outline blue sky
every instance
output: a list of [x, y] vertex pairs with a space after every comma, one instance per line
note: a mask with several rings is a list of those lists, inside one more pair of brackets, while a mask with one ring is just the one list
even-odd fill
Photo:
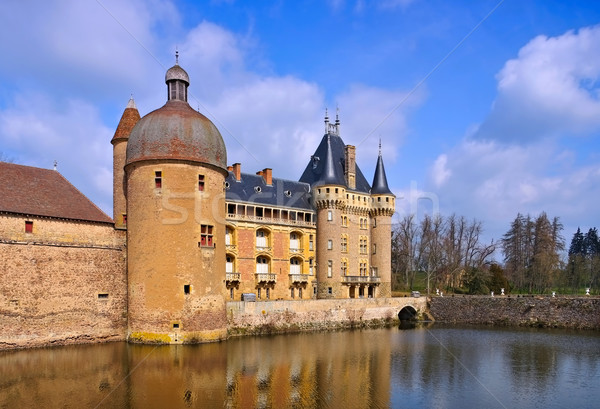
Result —
[[368, 180], [372, 178], [380, 137], [389, 184], [398, 197], [398, 218], [413, 211], [422, 214], [439, 208], [443, 215], [454, 213], [483, 221], [487, 240], [500, 238], [518, 212], [561, 217], [568, 243], [577, 228], [600, 227], [600, 103], [597, 92], [600, 75], [600, 6], [592, 2], [546, 1], [430, 1], [418, 0], [342, 1], [172, 1], [63, 0], [52, 2], [2, 2], [0, 15], [0, 153], [16, 163], [51, 168], [55, 159], [61, 173], [112, 216], [112, 134], [132, 93], [142, 116], [165, 103], [164, 71], [173, 65], [176, 46], [180, 53], [180, 63], [191, 75], [190, 104], [213, 120], [224, 137], [228, 151], [228, 163], [241, 162], [243, 171], [252, 172], [271, 166], [275, 176], [297, 180], [323, 134], [324, 111], [339, 108], [343, 140], [357, 146], [357, 161]]

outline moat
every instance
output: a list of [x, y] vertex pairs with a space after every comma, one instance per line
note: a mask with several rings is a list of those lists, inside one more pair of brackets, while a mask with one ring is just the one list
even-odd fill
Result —
[[550, 329], [434, 326], [403, 329], [393, 328], [235, 338], [215, 344], [165, 346], [135, 345], [122, 342], [0, 352], [0, 408], [203, 408], [220, 407], [243, 408], [263, 407], [330, 408], [443, 407], [529, 408], [597, 407], [600, 395], [600, 332]]

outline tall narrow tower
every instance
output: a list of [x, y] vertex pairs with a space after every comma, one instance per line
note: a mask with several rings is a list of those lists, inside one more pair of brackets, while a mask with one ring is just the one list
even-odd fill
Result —
[[166, 72], [168, 100], [164, 106], [144, 116], [137, 124], [129, 137], [125, 170], [127, 183], [128, 277], [128, 339], [132, 342], [190, 343], [215, 341], [225, 338], [227, 330], [224, 277], [225, 273], [225, 200], [223, 190], [226, 174], [226, 149], [220, 133], [211, 121], [190, 107], [187, 101], [189, 75], [177, 63]]
[[381, 142], [379, 148], [379, 155], [377, 160], [371, 192], [371, 196], [372, 200], [370, 213], [371, 223], [371, 238], [372, 242], [371, 255], [371, 267], [373, 276], [379, 276], [381, 281], [378, 291], [377, 297], [391, 297], [391, 231], [392, 217], [395, 212], [395, 196], [388, 187], [381, 151]]
[[127, 142], [132, 130], [141, 117], [134, 102], [133, 97], [131, 97], [123, 113], [117, 128], [111, 142], [113, 146], [113, 219], [115, 223], [115, 229], [126, 229], [126, 188], [124, 166], [125, 166]]

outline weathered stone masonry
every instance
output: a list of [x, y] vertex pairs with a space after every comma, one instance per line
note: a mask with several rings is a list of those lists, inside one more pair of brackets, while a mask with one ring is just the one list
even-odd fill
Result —
[[507, 296], [457, 296], [453, 297], [431, 297], [430, 310], [436, 321], [454, 323], [508, 325], [592, 329], [600, 329], [600, 298], [582, 297], [569, 297], [529, 296], [525, 297]]

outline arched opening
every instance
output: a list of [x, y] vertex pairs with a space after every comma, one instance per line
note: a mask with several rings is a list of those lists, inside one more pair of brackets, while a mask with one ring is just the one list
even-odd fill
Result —
[[226, 273], [234, 273], [235, 271], [235, 257], [231, 254], [227, 254], [226, 257]]
[[290, 233], [290, 251], [293, 252], [298, 252], [302, 250], [301, 242], [302, 240], [302, 236], [300, 232], [295, 231]]
[[407, 307], [402, 308], [398, 314], [398, 318], [402, 321], [416, 321], [417, 319], [417, 312], [414, 307], [409, 306], [405, 306]]
[[294, 274], [298, 275], [302, 274], [302, 261], [299, 257], [294, 257], [290, 259], [290, 274]]
[[264, 256], [260, 256], [256, 258], [256, 273], [259, 274], [268, 274], [270, 271], [269, 264], [270, 266], [270, 260], [268, 257]]
[[265, 229], [262, 228], [256, 231], [256, 248], [259, 249], [268, 249], [269, 247], [269, 231]]

